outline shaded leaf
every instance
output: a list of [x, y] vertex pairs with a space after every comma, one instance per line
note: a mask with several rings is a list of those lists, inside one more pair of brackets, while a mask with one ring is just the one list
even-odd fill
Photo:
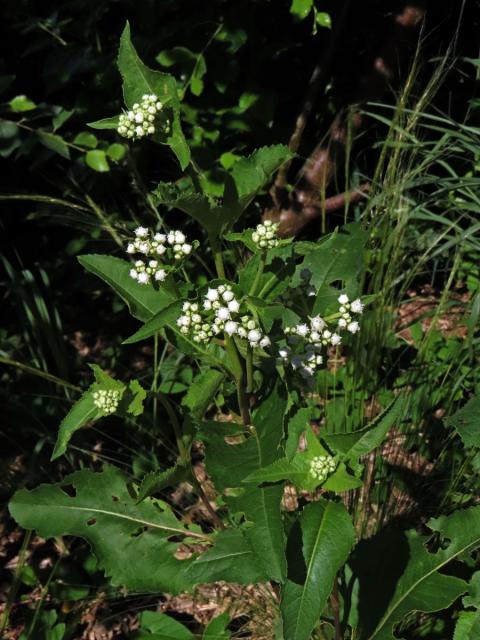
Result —
[[148, 338], [152, 336], [166, 326], [171, 325], [175, 326], [177, 319], [181, 313], [183, 302], [182, 300], [175, 300], [161, 310], [151, 318], [136, 332], [131, 336], [125, 340], [124, 340], [122, 344], [132, 344]]
[[230, 640], [231, 635], [227, 628], [230, 622], [230, 618], [228, 614], [224, 612], [211, 620], [211, 622], [207, 626], [204, 631], [202, 640]]
[[106, 255], [92, 255], [78, 256], [79, 263], [86, 269], [99, 277], [112, 287], [117, 294], [126, 302], [132, 315], [142, 321], [147, 321], [173, 301], [173, 295], [163, 288], [157, 291], [152, 284], [140, 285], [129, 276], [131, 264], [121, 259]]
[[85, 161], [88, 166], [94, 170], [98, 172], [108, 172], [110, 169], [108, 162], [107, 156], [103, 150], [96, 149], [88, 151], [85, 155]]
[[24, 112], [29, 111], [35, 109], [37, 105], [25, 95], [19, 95], [10, 100], [9, 105], [12, 110], [16, 112]]
[[141, 482], [138, 493], [138, 501], [140, 502], [148, 497], [158, 493], [167, 487], [173, 486], [178, 483], [186, 479], [188, 475], [188, 469], [184, 466], [177, 464], [163, 471], [156, 471], [148, 473]]
[[213, 369], [208, 369], [195, 377], [182, 401], [182, 405], [187, 408], [195, 419], [201, 419], [204, 415], [216, 394], [225, 377], [224, 373]]
[[285, 640], [308, 640], [325, 606], [338, 571], [346, 561], [355, 541], [355, 534], [352, 522], [343, 504], [322, 499], [305, 507], [300, 518], [305, 566], [304, 579], [299, 583], [298, 567], [289, 567], [289, 576], [283, 588], [281, 607]]
[[155, 611], [144, 611], [140, 616], [140, 630], [135, 636], [136, 640], [190, 640], [195, 637], [185, 626], [173, 618], [163, 613]]
[[475, 396], [468, 401], [462, 408], [453, 415], [444, 420], [446, 426], [454, 428], [461, 438], [466, 447], [480, 447], [480, 396]]
[[63, 139], [59, 136], [55, 134], [39, 130], [38, 129], [37, 134], [42, 144], [49, 149], [57, 153], [66, 159], [70, 159], [70, 154], [68, 146]]
[[[42, 485], [31, 491], [23, 490], [16, 492], [10, 504], [10, 513], [19, 525], [27, 529], [36, 529], [39, 535], [46, 538], [62, 535], [72, 535], [84, 538], [90, 543], [99, 562], [114, 586], [122, 586], [137, 591], [177, 593], [193, 586], [191, 579], [186, 580], [184, 570], [192, 563], [188, 560], [180, 561], [173, 556], [179, 544], [168, 541], [172, 537], [197, 537], [202, 540], [204, 536], [183, 526], [176, 518], [168, 505], [160, 501], [150, 499], [138, 505], [126, 489], [126, 480], [119, 470], [107, 465], [100, 474], [84, 470], [68, 475], [61, 484]], [[62, 490], [63, 486], [72, 488], [74, 496]], [[152, 563], [153, 556], [157, 561]]]

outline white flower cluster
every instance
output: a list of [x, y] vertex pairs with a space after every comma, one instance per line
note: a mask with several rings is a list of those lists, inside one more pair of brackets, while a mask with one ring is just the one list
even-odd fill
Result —
[[257, 246], [259, 248], [263, 250], [267, 249], [271, 249], [277, 246], [279, 242], [279, 240], [276, 234], [279, 226], [278, 222], [274, 224], [271, 220], [267, 220], [262, 224], [257, 225], [256, 230], [252, 234], [252, 240]]
[[[305, 378], [313, 376], [318, 367], [323, 364], [322, 349], [331, 346], [335, 347], [341, 344], [342, 340], [340, 332], [345, 329], [355, 335], [360, 329], [359, 323], [352, 319], [351, 313], [362, 314], [364, 306], [359, 298], [351, 302], [346, 294], [341, 294], [338, 299], [340, 305], [338, 313], [333, 315], [332, 320], [338, 319], [336, 330], [330, 327], [328, 322], [320, 316], [312, 317], [309, 323], [302, 323], [292, 327], [285, 327], [284, 332], [290, 345], [279, 349], [280, 361], [285, 364], [289, 364]], [[304, 351], [294, 351], [295, 345], [304, 345]]]
[[209, 288], [204, 298], [202, 311], [197, 303], [185, 302], [182, 309], [183, 313], [176, 321], [181, 333], [186, 335], [191, 333], [193, 341], [206, 344], [216, 335], [223, 332], [230, 336], [237, 336], [248, 341], [251, 347], [258, 347], [265, 348], [271, 345], [270, 339], [263, 334], [256, 321], [249, 315], [238, 317], [241, 305], [235, 296], [230, 285], [221, 285], [216, 288]]
[[[163, 109], [163, 105], [155, 95], [143, 95], [141, 103], [135, 103], [129, 111], [119, 116], [119, 124], [117, 130], [121, 136], [131, 139], [141, 138], [155, 133], [155, 119], [158, 113]], [[170, 127], [168, 121], [163, 129], [168, 133]]]
[[311, 460], [309, 472], [315, 479], [321, 482], [325, 481], [329, 475], [335, 471], [337, 464], [334, 457], [326, 455], [328, 456], [316, 456]]
[[113, 414], [117, 409], [119, 404], [120, 398], [120, 391], [112, 390], [107, 390], [101, 389], [93, 392], [93, 397], [95, 406], [99, 409], [106, 414]]
[[340, 315], [338, 322], [338, 326], [341, 330], [345, 328], [353, 334], [357, 333], [360, 329], [358, 321], [352, 319], [351, 314], [363, 314], [364, 305], [359, 298], [350, 302], [347, 294], [343, 294], [339, 296], [338, 301], [340, 305], [339, 311]]
[[[167, 234], [151, 232], [148, 228], [142, 227], [138, 227], [135, 231], [135, 240], [127, 245], [127, 253], [131, 255], [138, 253], [146, 257], [135, 261], [134, 266], [130, 271], [130, 276], [140, 284], [148, 284], [152, 279], [161, 282], [165, 280], [167, 273], [165, 262], [178, 261], [191, 253], [192, 245], [186, 242], [186, 237], [180, 230], [172, 230]], [[162, 263], [157, 259], [162, 258]]]

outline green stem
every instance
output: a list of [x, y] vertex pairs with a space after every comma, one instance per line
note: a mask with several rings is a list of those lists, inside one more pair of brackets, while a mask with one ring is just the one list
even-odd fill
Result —
[[185, 445], [181, 428], [175, 412], [168, 398], [162, 393], [158, 391], [157, 395], [160, 402], [165, 409], [167, 413], [173, 428], [180, 458], [183, 462], [188, 463], [189, 461], [189, 447]]
[[247, 346], [246, 363], [247, 385], [246, 390], [248, 394], [252, 393], [253, 389], [253, 348], [249, 345]]
[[260, 260], [257, 272], [255, 278], [249, 291], [249, 296], [254, 296], [257, 290], [261, 277], [263, 274], [266, 262], [266, 251], [263, 251], [260, 255]]

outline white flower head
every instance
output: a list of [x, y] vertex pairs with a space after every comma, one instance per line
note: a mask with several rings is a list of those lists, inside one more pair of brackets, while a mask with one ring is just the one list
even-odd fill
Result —
[[352, 312], [355, 313], [361, 314], [363, 312], [364, 306], [360, 299], [353, 300], [350, 306]]
[[316, 316], [311, 319], [311, 326], [313, 330], [317, 331], [321, 331], [325, 328], [326, 324], [326, 323], [320, 316]]
[[234, 321], [230, 320], [225, 323], [224, 330], [229, 336], [231, 336], [237, 333], [238, 329], [238, 323]]
[[305, 324], [300, 324], [296, 326], [295, 330], [297, 335], [301, 337], [305, 337], [309, 334], [309, 329], [307, 325]]
[[219, 319], [223, 321], [229, 320], [231, 316], [230, 313], [229, 309], [226, 307], [221, 307], [217, 310], [216, 314]]
[[262, 336], [261, 332], [257, 329], [253, 329], [248, 332], [247, 337], [249, 341], [251, 346], [256, 346], [260, 340], [261, 340]]
[[211, 289], [209, 288], [207, 292], [206, 297], [208, 300], [212, 302], [218, 300], [219, 294], [217, 289]]
[[149, 276], [146, 272], [140, 272], [142, 273], [138, 273], [137, 281], [141, 284], [148, 284], [149, 282], [150, 277]]
[[346, 294], [341, 294], [338, 298], [338, 302], [342, 305], [348, 304], [349, 300], [348, 295]]
[[349, 323], [347, 327], [347, 329], [350, 333], [354, 334], [358, 332], [360, 330], [360, 326], [358, 322], [356, 321], [352, 321], [354, 322]]
[[135, 235], [139, 238], [143, 238], [147, 237], [149, 231], [148, 228], [146, 228], [141, 226], [137, 228], [136, 228], [134, 232]]
[[155, 280], [158, 281], [163, 282], [166, 278], [167, 273], [166, 272], [164, 269], [160, 269], [155, 272]]
[[330, 339], [330, 342], [332, 346], [336, 346], [340, 344], [342, 339], [341, 336], [335, 333], [333, 333]]
[[234, 313], [238, 313], [240, 308], [240, 304], [237, 300], [233, 299], [228, 302], [228, 308], [230, 312]]
[[268, 336], [264, 336], [260, 341], [259, 344], [261, 348], [266, 348], [270, 346], [271, 344], [270, 338]]

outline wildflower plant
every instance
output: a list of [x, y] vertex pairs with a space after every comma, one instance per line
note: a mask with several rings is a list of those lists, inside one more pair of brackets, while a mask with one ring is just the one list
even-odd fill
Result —
[[[160, 400], [165, 412], [164, 431], [171, 431], [177, 444], [176, 460], [169, 466], [132, 481], [122, 470], [107, 464], [97, 473], [84, 468], [66, 477], [64, 482], [17, 492], [9, 507], [13, 516], [24, 528], [37, 529], [42, 537], [73, 535], [87, 539], [111, 584], [133, 591], [180, 593], [197, 585], [220, 580], [247, 584], [271, 581], [280, 595], [278, 638], [308, 640], [324, 612], [338, 627], [363, 640], [391, 639], [393, 627], [412, 611], [432, 611], [444, 607], [465, 591], [465, 581], [438, 571], [461, 550], [474, 550], [477, 541], [472, 523], [480, 521], [479, 506], [429, 523], [431, 530], [451, 541], [451, 529], [459, 533], [455, 543], [445, 545], [433, 555], [416, 533], [408, 539], [407, 564], [386, 609], [379, 609], [364, 627], [357, 630], [361, 607], [371, 570], [364, 573], [355, 553], [356, 533], [347, 493], [364, 487], [364, 458], [381, 445], [388, 431], [403, 416], [403, 396], [394, 397], [372, 421], [356, 431], [339, 434], [327, 421], [321, 383], [340, 354], [346, 362], [361, 339], [365, 300], [360, 296], [368, 231], [358, 223], [350, 223], [314, 243], [280, 238], [278, 223], [266, 220], [252, 228], [246, 226], [249, 206], [291, 154], [283, 144], [259, 149], [247, 157], [240, 157], [224, 176], [223, 197], [205, 190], [183, 133], [175, 78], [144, 66], [132, 45], [128, 24], [121, 39], [118, 63], [123, 82], [124, 112], [91, 125], [98, 129], [114, 129], [136, 146], [148, 138], [171, 149], [185, 175], [175, 183], [159, 183], [149, 196], [160, 215], [153, 221], [141, 210], [137, 216], [146, 222], [126, 233], [124, 257], [105, 255], [80, 256], [81, 266], [110, 285], [141, 325], [124, 343], [154, 342], [190, 361], [197, 371], [180, 402], [160, 392], [154, 384], [148, 393], [136, 379], [123, 383], [94, 365], [95, 379], [62, 420], [52, 458], [61, 458], [78, 430], [98, 420], [142, 418], [148, 402]], [[183, 481], [190, 483], [212, 518], [209, 529], [183, 520], [159, 494]], [[218, 496], [215, 510], [192, 466], [192, 446], [200, 441], [206, 470]], [[286, 514], [282, 501], [286, 484], [304, 499], [298, 512]], [[169, 211], [181, 212], [190, 218], [187, 232], [167, 226]], [[183, 544], [193, 548], [189, 556], [178, 554]], [[199, 276], [199, 264], [209, 267]]]

